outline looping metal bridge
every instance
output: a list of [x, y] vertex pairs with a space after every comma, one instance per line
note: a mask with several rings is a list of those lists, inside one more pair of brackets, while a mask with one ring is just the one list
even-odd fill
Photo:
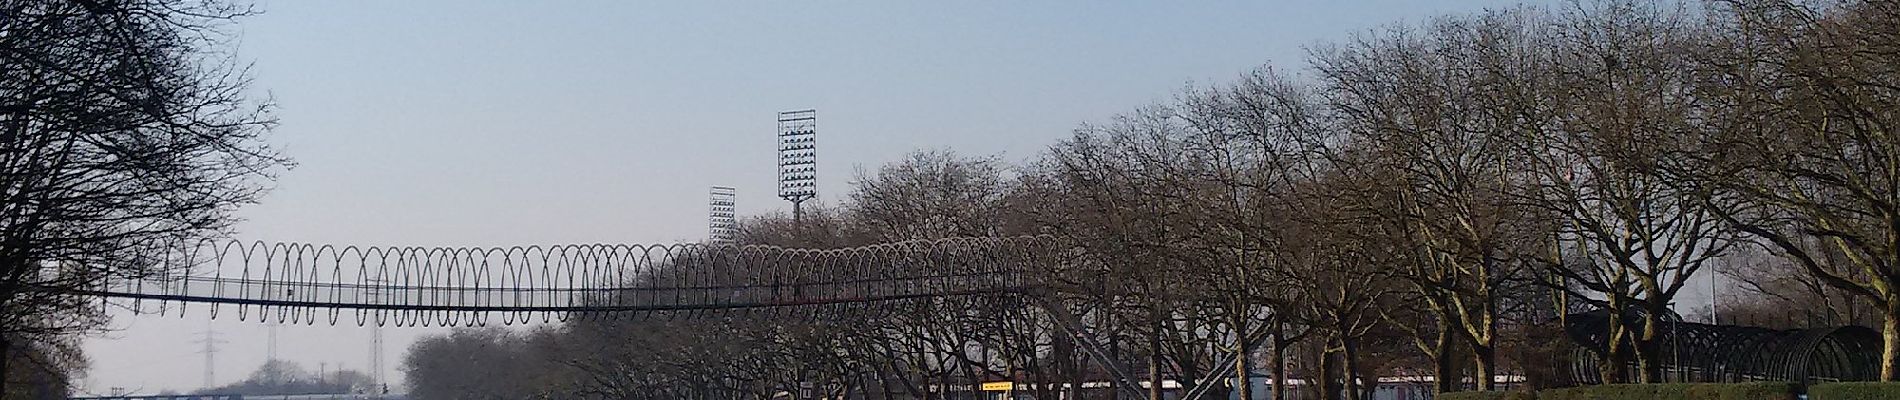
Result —
[[151, 261], [150, 272], [127, 280], [89, 279], [85, 268], [53, 273], [56, 282], [97, 282], [82, 289], [46, 289], [77, 295], [128, 300], [126, 306], [140, 313], [185, 315], [188, 310], [203, 309], [212, 318], [234, 314], [237, 319], [286, 323], [416, 326], [473, 326], [591, 318], [692, 319], [744, 315], [755, 318], [854, 322], [881, 315], [939, 305], [968, 308], [993, 300], [1010, 300], [993, 304], [1029, 305], [1042, 310], [1110, 373], [1128, 395], [1139, 396], [1140, 383], [1112, 356], [1079, 317], [1064, 307], [1049, 284], [1065, 264], [1063, 248], [1048, 237], [928, 239], [831, 250], [714, 244], [634, 245], [606, 244], [499, 247], [382, 247], [224, 241], [208, 241], [176, 246], [155, 246], [136, 258]]
[[[1660, 353], [1669, 357], [1658, 361], [1670, 380], [1678, 382], [1730, 382], [1763, 381], [1797, 382], [1803, 385], [1824, 381], [1872, 381], [1879, 377], [1880, 332], [1857, 326], [1786, 330], [1741, 326], [1700, 324], [1682, 321], [1678, 315], [1664, 315]], [[1570, 315], [1566, 331], [1577, 346], [1572, 358], [1575, 383], [1604, 384], [1598, 370], [1603, 366], [1610, 342], [1611, 313], [1602, 310]], [[1634, 360], [1624, 360], [1621, 365], [1611, 365], [1623, 381], [1632, 381], [1638, 366]], [[1620, 322], [1628, 326], [1639, 326], [1638, 314], [1633, 312]]]
[[632, 245], [605, 244], [498, 247], [380, 247], [225, 241], [210, 241], [151, 249], [163, 265], [136, 279], [105, 280], [76, 294], [129, 299], [130, 307], [142, 313], [178, 314], [201, 309], [213, 318], [234, 314], [237, 319], [286, 323], [418, 326], [464, 326], [591, 318], [693, 318], [717, 312], [742, 312], [805, 318], [853, 316], [893, 309], [889, 303], [920, 299], [1016, 293], [1036, 288], [1052, 254], [1050, 241], [1040, 237], [933, 239], [825, 250], [717, 244]]

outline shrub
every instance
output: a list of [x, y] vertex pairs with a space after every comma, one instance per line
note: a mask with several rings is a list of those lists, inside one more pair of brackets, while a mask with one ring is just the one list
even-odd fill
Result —
[[1796, 386], [1789, 382], [1750, 382], [1746, 383], [1724, 384], [1703, 384], [1699, 386], [1712, 388], [1715, 396], [1709, 397], [1699, 397], [1703, 399], [1728, 400], [1791, 400], [1796, 398]]
[[1536, 400], [1646, 400], [1651, 399], [1678, 400], [1790, 400], [1795, 398], [1794, 385], [1784, 382], [1753, 382], [1730, 384], [1697, 383], [1685, 384], [1624, 384], [1589, 386], [1574, 388], [1545, 390], [1537, 394]]
[[[1539, 393], [1539, 400], [1624, 400], [1647, 399], [1680, 399], [1684, 389], [1678, 384], [1656, 384], [1652, 385], [1636, 384], [1612, 384], [1548, 390]], [[1677, 396], [1665, 397], [1666, 393], [1673, 393]]]
[[1434, 400], [1537, 400], [1536, 396], [1529, 392], [1517, 391], [1470, 391], [1468, 392], [1456, 392], [1444, 393], [1437, 396]]
[[1900, 382], [1843, 382], [1841, 383], [1828, 383], [1808, 387], [1809, 400], [1851, 400], [1900, 399]]

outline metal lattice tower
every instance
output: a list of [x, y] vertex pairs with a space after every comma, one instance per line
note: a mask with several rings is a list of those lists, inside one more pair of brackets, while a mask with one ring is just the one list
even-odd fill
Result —
[[816, 197], [816, 149], [816, 111], [811, 109], [780, 112], [778, 116], [779, 162], [779, 197], [793, 203], [793, 212], [795, 220], [802, 217], [802, 203]]
[[[383, 326], [379, 323], [371, 327], [370, 372], [371, 378], [378, 384], [386, 384], [384, 373], [384, 362], [383, 358], [384, 352]], [[368, 288], [364, 295], [370, 299], [380, 299], [384, 296], [384, 292], [381, 288], [388, 284], [387, 280], [378, 277], [365, 279]]]
[[736, 188], [721, 186], [714, 186], [710, 188], [709, 209], [709, 240], [715, 242], [732, 242], [736, 237], [737, 232], [736, 215]]
[[381, 326], [372, 328], [372, 338], [370, 364], [372, 371], [371, 375], [374, 381], [379, 384], [384, 383], [384, 367], [383, 352], [384, 346], [383, 331]]
[[203, 348], [198, 353], [204, 354], [203, 377], [202, 387], [207, 389], [215, 386], [215, 355], [219, 350], [217, 345], [229, 342], [219, 338], [217, 331], [207, 330], [199, 333], [204, 336], [193, 343], [203, 344]]

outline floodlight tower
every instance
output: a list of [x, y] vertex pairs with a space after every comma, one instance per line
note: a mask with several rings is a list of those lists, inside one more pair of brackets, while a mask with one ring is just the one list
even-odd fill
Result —
[[793, 203], [794, 221], [802, 220], [802, 203], [816, 197], [815, 175], [816, 153], [816, 126], [815, 109], [779, 112], [778, 117], [779, 161], [779, 197]]
[[710, 190], [709, 209], [709, 241], [723, 243], [732, 242], [736, 237], [737, 230], [736, 221], [736, 189], [732, 187], [718, 186], [712, 186]]

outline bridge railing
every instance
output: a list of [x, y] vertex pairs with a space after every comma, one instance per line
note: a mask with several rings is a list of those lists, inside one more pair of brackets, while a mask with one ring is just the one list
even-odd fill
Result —
[[960, 239], [906, 242], [852, 248], [820, 250], [710, 244], [644, 245], [581, 245], [478, 248], [468, 247], [365, 247], [278, 243], [208, 242], [169, 250], [165, 265], [135, 279], [102, 280], [79, 293], [128, 300], [134, 309], [155, 313], [183, 313], [197, 302], [214, 317], [234, 308], [238, 318], [309, 323], [355, 320], [360, 324], [433, 325], [487, 324], [491, 313], [505, 323], [565, 317], [573, 313], [601, 314], [805, 307], [850, 304], [874, 307], [876, 303], [922, 298], [1013, 292], [1035, 286], [1034, 271], [1046, 270], [1047, 241], [1035, 237]]

